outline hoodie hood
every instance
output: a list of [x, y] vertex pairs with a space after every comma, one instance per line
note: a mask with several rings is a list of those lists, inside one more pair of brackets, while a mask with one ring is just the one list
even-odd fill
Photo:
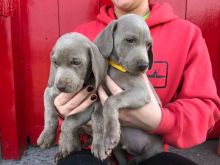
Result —
[[[149, 27], [151, 27], [166, 23], [178, 18], [178, 16], [174, 14], [173, 10], [169, 4], [167, 3], [157, 4], [159, 3], [151, 3], [150, 6], [150, 15], [148, 19], [146, 21]], [[109, 24], [111, 21], [116, 19], [116, 17], [114, 13], [114, 10], [112, 6], [105, 5], [101, 7], [100, 12], [97, 17], [97, 19], [105, 24]]]

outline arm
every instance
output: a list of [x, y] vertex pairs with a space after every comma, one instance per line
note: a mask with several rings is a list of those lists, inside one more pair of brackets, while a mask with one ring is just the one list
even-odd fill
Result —
[[174, 101], [166, 105], [162, 108], [162, 112], [163, 116], [160, 125], [153, 132], [162, 136], [165, 142], [171, 145], [181, 148], [188, 148], [201, 143], [206, 140], [207, 133], [211, 130], [215, 123], [220, 117], [219, 107], [220, 109], [220, 103], [215, 84], [212, 76], [211, 65], [207, 48], [204, 40], [201, 35], [197, 39], [192, 45], [189, 51], [188, 56], [182, 77], [182, 80], [180, 84], [177, 92], [177, 96]]

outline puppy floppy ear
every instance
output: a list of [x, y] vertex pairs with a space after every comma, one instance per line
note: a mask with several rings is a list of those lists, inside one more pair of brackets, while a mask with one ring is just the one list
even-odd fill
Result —
[[104, 80], [106, 75], [107, 75], [107, 62], [106, 60], [99, 51], [99, 50], [95, 44], [91, 43], [89, 49], [89, 53], [91, 61], [92, 69], [95, 79], [95, 88], [97, 89], [100, 83]]
[[153, 63], [153, 54], [152, 45], [150, 45], [148, 51], [149, 67], [148, 69], [149, 71], [152, 67]]
[[52, 57], [54, 53], [54, 49], [53, 49], [50, 54], [50, 62], [51, 60], [50, 67], [50, 73], [48, 83], [48, 87], [52, 87], [54, 85], [55, 79], [56, 69], [52, 61]]
[[100, 32], [94, 41], [94, 42], [97, 46], [99, 50], [104, 57], [108, 58], [111, 54], [113, 50], [114, 44], [114, 31], [116, 30], [117, 26], [117, 21], [116, 20], [112, 21], [102, 32]]

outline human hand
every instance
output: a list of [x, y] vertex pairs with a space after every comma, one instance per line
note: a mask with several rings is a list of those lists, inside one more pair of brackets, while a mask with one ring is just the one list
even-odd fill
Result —
[[83, 111], [87, 108], [94, 102], [97, 100], [97, 95], [96, 95], [93, 87], [92, 86], [88, 86], [84, 88], [76, 94], [74, 95], [70, 93], [61, 93], [55, 98], [54, 103], [55, 106], [60, 114], [61, 115], [65, 118], [70, 115], [78, 113]]
[[[122, 125], [127, 126], [135, 127], [150, 131], [154, 129], [159, 125], [162, 115], [161, 109], [153, 92], [150, 86], [149, 81], [145, 73], [141, 75], [148, 89], [149, 95], [150, 93], [151, 100], [149, 103], [140, 108], [134, 109], [123, 109], [119, 111], [119, 119]], [[115, 95], [123, 91], [108, 75], [106, 78], [106, 84], [112, 94]], [[98, 93], [100, 100], [103, 106], [108, 96], [101, 85], [98, 90]]]

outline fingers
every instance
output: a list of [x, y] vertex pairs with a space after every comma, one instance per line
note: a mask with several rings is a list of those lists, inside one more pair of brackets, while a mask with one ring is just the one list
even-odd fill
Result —
[[88, 87], [83, 89], [79, 92], [66, 103], [63, 107], [65, 109], [70, 112], [70, 111], [80, 105], [80, 103], [84, 100], [90, 95], [91, 95], [92, 91], [93, 91], [93, 87], [89, 86]]
[[110, 77], [111, 76], [106, 76], [106, 84], [111, 93], [114, 95], [119, 93], [123, 91], [122, 90]]
[[95, 94], [90, 94], [92, 95], [88, 95], [90, 96], [88, 97], [78, 106], [74, 109], [70, 111], [72, 112], [68, 113], [68, 116], [74, 114], [81, 112], [85, 110], [91, 105], [93, 105], [91, 104], [97, 100], [97, 95]]
[[145, 74], [141, 74], [141, 77], [144, 81], [147, 87], [150, 97], [152, 102], [157, 103], [159, 103], [161, 101], [158, 102], [159, 98], [158, 101], [156, 97], [158, 97], [155, 95], [157, 95], [155, 90], [154, 89], [154, 88], [150, 82], [146, 74], [144, 73]]
[[[119, 93], [123, 90], [108, 76], [106, 76], [106, 84], [110, 92], [114, 95]], [[100, 85], [98, 89], [98, 93], [99, 97], [100, 100], [102, 105], [104, 105], [104, 102], [107, 100], [108, 96], [104, 89], [103, 90], [103, 86]]]
[[[81, 112], [87, 108], [97, 99], [97, 95], [93, 94], [93, 90], [94, 90], [91, 86], [87, 86], [89, 87], [85, 88], [79, 92], [75, 95], [72, 94], [62, 93], [56, 97], [54, 103], [59, 113], [65, 117], [69, 115], [70, 115]], [[112, 94], [114, 95], [121, 92], [122, 90], [108, 75], [106, 78], [106, 84]], [[104, 90], [102, 86], [100, 86], [98, 90], [99, 97], [102, 104], [102, 106], [108, 97], [107, 93]]]
[[147, 77], [146, 73], [142, 73], [144, 74], [141, 74], [141, 78], [144, 80], [146, 85], [150, 84], [149, 83], [148, 77]]
[[54, 103], [56, 107], [59, 106], [61, 106], [67, 103], [73, 96], [73, 94], [69, 93], [61, 93], [55, 98]]
[[107, 100], [108, 96], [104, 89], [103, 90], [103, 86], [100, 85], [98, 89], [98, 93], [99, 97], [100, 100], [102, 105], [104, 105], [104, 102]]
[[75, 95], [67, 93], [62, 93], [55, 98], [54, 103], [59, 113], [65, 117], [74, 109], [82, 103], [87, 97], [91, 97], [92, 93], [94, 92], [94, 88], [91, 86], [87, 86], [87, 87], [83, 89]]

